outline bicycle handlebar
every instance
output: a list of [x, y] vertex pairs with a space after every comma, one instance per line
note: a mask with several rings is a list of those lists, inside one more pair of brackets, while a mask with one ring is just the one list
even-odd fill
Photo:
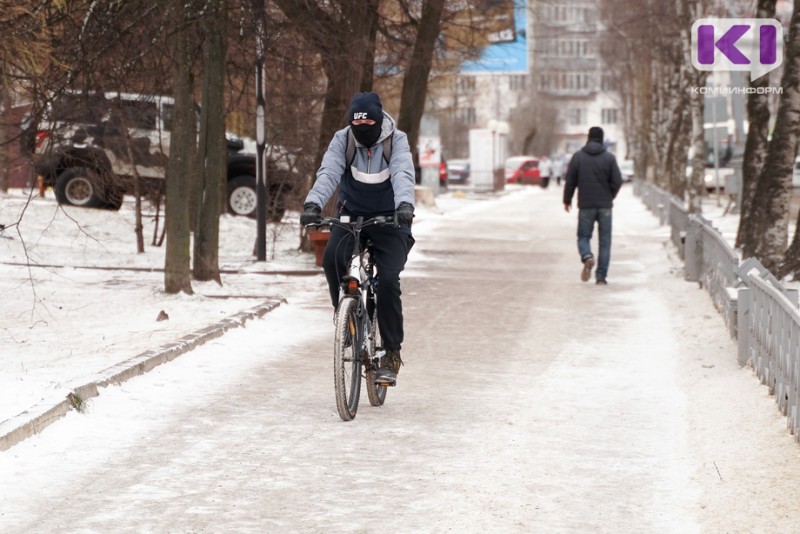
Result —
[[[396, 214], [392, 216], [378, 216], [367, 219], [363, 219], [363, 217], [357, 217], [353, 220], [342, 221], [341, 218], [327, 217], [319, 220], [318, 222], [305, 225], [305, 228], [317, 228], [331, 226], [338, 226], [351, 231], [360, 230], [366, 226], [375, 225], [383, 226], [389, 224], [395, 227], [399, 227]], [[349, 216], [342, 216], [351, 219], [353, 218]]]

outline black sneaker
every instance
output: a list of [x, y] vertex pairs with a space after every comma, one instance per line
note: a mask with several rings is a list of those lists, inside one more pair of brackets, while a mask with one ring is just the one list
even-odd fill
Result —
[[586, 282], [591, 278], [591, 272], [594, 266], [594, 260], [591, 256], [584, 260], [584, 265], [583, 269], [581, 273], [581, 281]]
[[399, 350], [388, 350], [382, 359], [376, 374], [375, 383], [381, 386], [395, 386], [400, 366], [403, 365]]
[[597, 285], [607, 285], [607, 281], [604, 279], [597, 279], [596, 282]]

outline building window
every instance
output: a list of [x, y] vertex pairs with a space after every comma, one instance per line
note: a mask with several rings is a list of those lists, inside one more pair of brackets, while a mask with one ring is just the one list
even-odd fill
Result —
[[587, 108], [573, 108], [569, 110], [569, 121], [570, 125], [577, 126], [584, 125], [588, 122], [587, 119]]
[[476, 123], [476, 112], [474, 107], [469, 107], [465, 108], [459, 108], [456, 112], [458, 121], [462, 123], [462, 124], [471, 125]]
[[603, 124], [617, 124], [617, 115], [618, 109], [601, 109], [601, 120]]
[[468, 92], [474, 92], [476, 87], [476, 80], [474, 76], [458, 76], [456, 79], [456, 88], [457, 92], [467, 93]]
[[520, 91], [525, 90], [527, 77], [526, 75], [509, 75], [509, 89], [513, 91]]

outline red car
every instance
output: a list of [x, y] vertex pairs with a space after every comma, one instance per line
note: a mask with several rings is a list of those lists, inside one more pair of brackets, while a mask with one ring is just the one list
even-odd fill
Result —
[[532, 156], [519, 156], [506, 159], [505, 166], [505, 178], [507, 183], [512, 184], [516, 184], [539, 185], [544, 188], [548, 186], [549, 178], [542, 179], [539, 167], [540, 159]]

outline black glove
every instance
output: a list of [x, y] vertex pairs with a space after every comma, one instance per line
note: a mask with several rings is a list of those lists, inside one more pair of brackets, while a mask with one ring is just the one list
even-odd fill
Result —
[[305, 203], [304, 206], [304, 210], [300, 217], [300, 222], [301, 226], [305, 226], [311, 224], [319, 222], [321, 219], [321, 208], [317, 204], [311, 203]]
[[411, 225], [412, 221], [414, 217], [414, 206], [407, 202], [402, 202], [396, 210], [396, 219], [398, 224], [405, 225]]

